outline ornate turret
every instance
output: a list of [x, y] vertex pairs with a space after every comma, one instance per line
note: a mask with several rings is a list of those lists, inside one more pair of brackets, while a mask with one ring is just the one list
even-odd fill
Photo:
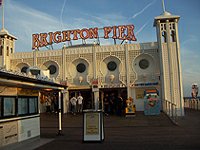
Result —
[[15, 47], [14, 48], [15, 44], [15, 40], [16, 40], [18, 39], [14, 36], [10, 34], [9, 33], [4, 27], [4, 6], [3, 2], [1, 3], [2, 7], [2, 28], [0, 32], [0, 67], [7, 69], [10, 69], [10, 54], [14, 53]]
[[180, 47], [178, 31], [178, 22], [181, 16], [173, 15], [165, 10], [164, 0], [163, 3], [163, 14], [154, 18], [154, 26], [156, 27], [157, 33], [158, 50], [160, 55], [160, 76], [161, 84], [162, 88], [161, 95], [162, 100], [167, 100], [176, 105], [177, 113], [178, 116], [183, 116], [184, 114], [183, 98], [182, 81], [181, 69], [180, 58]]

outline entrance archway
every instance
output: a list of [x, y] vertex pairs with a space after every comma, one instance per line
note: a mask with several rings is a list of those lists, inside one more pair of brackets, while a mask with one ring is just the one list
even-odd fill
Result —
[[[104, 106], [105, 108], [104, 102], [106, 97], [108, 98], [109, 104], [108, 109], [108, 113], [113, 114], [119, 114], [116, 112], [123, 112], [126, 104], [127, 94], [127, 89], [125, 88], [103, 88], [99, 90], [100, 98], [100, 105], [99, 105], [105, 112], [105, 110]], [[120, 104], [119, 102], [119, 95], [122, 99], [123, 101], [124, 102]], [[120, 105], [120, 108], [119, 106]], [[119, 110], [120, 109], [122, 110]]]

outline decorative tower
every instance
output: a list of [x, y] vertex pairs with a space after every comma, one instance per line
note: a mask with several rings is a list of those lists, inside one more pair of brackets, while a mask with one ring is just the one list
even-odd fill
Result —
[[14, 53], [15, 45], [15, 40], [16, 40], [18, 39], [14, 36], [8, 33], [8, 32], [4, 27], [4, 4], [2, 0], [0, 4], [1, 5], [2, 11], [2, 28], [0, 32], [0, 67], [8, 70], [9, 68], [10, 70], [10, 54]]
[[154, 26], [156, 27], [157, 33], [158, 50], [160, 55], [160, 77], [162, 90], [161, 92], [161, 96], [162, 100], [165, 100], [176, 105], [176, 112], [178, 116], [184, 116], [184, 104], [183, 99], [182, 78], [181, 72], [180, 53], [180, 46], [178, 32], [178, 22], [180, 18], [180, 16], [170, 14], [170, 13], [165, 10], [164, 0], [163, 2], [162, 0], [163, 8], [163, 14], [154, 18]]
[[14, 54], [15, 45], [15, 41], [17, 38], [10, 34], [9, 34], [7, 30], [3, 29], [0, 32], [0, 67], [7, 69], [7, 70], [10, 69], [10, 56], [13, 52]]

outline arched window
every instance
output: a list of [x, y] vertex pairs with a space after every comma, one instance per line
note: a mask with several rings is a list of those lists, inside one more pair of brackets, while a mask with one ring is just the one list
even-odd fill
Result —
[[166, 31], [163, 31], [162, 34], [162, 43], [166, 43], [167, 41], [167, 36]]
[[7, 45], [7, 56], [9, 56], [9, 47]]
[[3, 46], [0, 46], [0, 56], [2, 56], [3, 52]]
[[170, 38], [170, 42], [176, 42], [176, 35], [174, 30], [171, 30]]
[[13, 53], [13, 48], [10, 48], [10, 52]]

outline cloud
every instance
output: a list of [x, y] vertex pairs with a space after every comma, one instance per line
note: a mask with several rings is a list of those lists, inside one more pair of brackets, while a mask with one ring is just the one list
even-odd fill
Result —
[[64, 0], [63, 5], [61, 10], [60, 19], [61, 26], [63, 29], [63, 19], [62, 21], [64, 9], [66, 4], [66, 0]]
[[40, 11], [31, 8], [23, 5], [14, 1], [10, 1], [8, 0], [5, 7], [5, 15], [6, 13], [5, 19], [6, 23], [5, 27], [11, 34], [15, 35], [18, 39], [16, 42], [16, 46], [15, 51], [31, 51], [32, 41], [32, 34], [34, 33], [50, 31], [55, 30], [60, 28], [58, 19], [52, 16]]
[[156, 2], [156, 0], [154, 0], [148, 4], [141, 10], [133, 15], [130, 19], [134, 19], [139, 15], [141, 14], [148, 8]]
[[[32, 34], [37, 33], [51, 32], [73, 29], [85, 27], [101, 27], [111, 25], [118, 25], [123, 23], [126, 22], [127, 18], [119, 14], [103, 14], [105, 15], [99, 14], [100, 15], [87, 14], [83, 12], [77, 12], [81, 14], [80, 17], [74, 18], [71, 17], [73, 16], [68, 16], [64, 15], [66, 0], [64, 2], [61, 9], [60, 14], [60, 19], [59, 17], [55, 17], [45, 12], [40, 11], [29, 7], [20, 3], [18, 2], [20, 1], [14, 1], [8, 0], [6, 3], [6, 28], [11, 34], [15, 35], [18, 39], [16, 42], [15, 52], [24, 52], [31, 51], [32, 47]], [[53, 45], [54, 49], [58, 48], [59, 49], [62, 47], [63, 43], [59, 44], [55, 44]], [[101, 44], [103, 44], [110, 43], [105, 40], [101, 40]], [[80, 40], [78, 41], [73, 41], [74, 44], [83, 42]], [[67, 10], [71, 12], [70, 8]], [[43, 49], [47, 49], [45, 48], [40, 48]], [[67, 19], [64, 17], [68, 17]], [[87, 41], [85, 42], [89, 42], [91, 41]]]
[[147, 26], [150, 21], [148, 21], [134, 34], [137, 35], [141, 32], [142, 32], [145, 27]]
[[97, 15], [85, 13], [83, 12], [82, 14], [87, 18], [88, 18], [89, 21], [91, 21], [91, 20], [97, 24], [95, 25], [97, 25], [101, 27], [111, 25], [116, 25], [123, 24], [127, 22], [127, 18], [121, 15], [121, 14], [112, 13], [101, 15], [103, 14]]

